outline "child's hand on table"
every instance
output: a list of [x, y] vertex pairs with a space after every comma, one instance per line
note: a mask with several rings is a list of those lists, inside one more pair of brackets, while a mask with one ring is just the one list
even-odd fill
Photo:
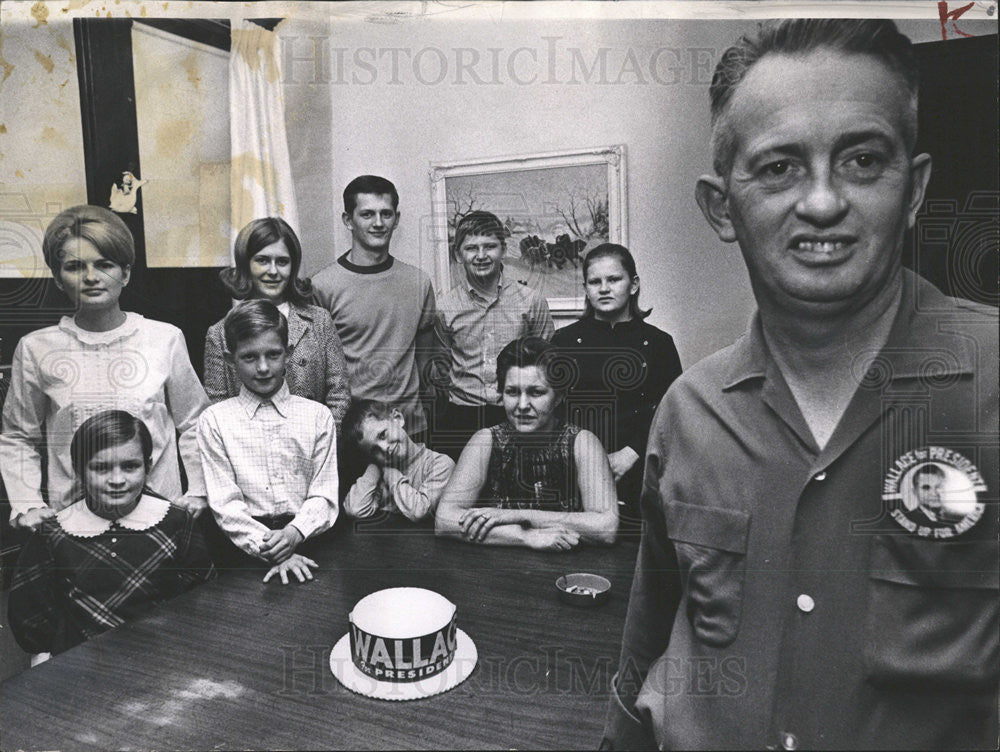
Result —
[[275, 574], [279, 575], [283, 586], [289, 583], [288, 572], [294, 574], [300, 583], [314, 579], [310, 568], [318, 568], [316, 562], [308, 558], [298, 554], [293, 554], [281, 563], [273, 566], [263, 578], [263, 582], [268, 582]]
[[293, 525], [289, 524], [282, 529], [269, 531], [264, 537], [259, 550], [262, 557], [276, 564], [280, 564], [292, 556], [296, 547], [303, 541], [303, 535]]

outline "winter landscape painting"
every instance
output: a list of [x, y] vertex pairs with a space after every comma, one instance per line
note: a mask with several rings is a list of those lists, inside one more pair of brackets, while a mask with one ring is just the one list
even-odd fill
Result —
[[625, 177], [624, 146], [498, 159], [432, 165], [432, 185], [439, 252], [439, 284], [444, 290], [460, 281], [461, 269], [452, 252], [455, 226], [464, 215], [476, 209], [494, 213], [504, 223], [506, 238], [505, 274], [532, 286], [547, 298], [554, 314], [572, 315], [582, 311], [582, 259], [591, 248], [605, 242], [625, 243]]

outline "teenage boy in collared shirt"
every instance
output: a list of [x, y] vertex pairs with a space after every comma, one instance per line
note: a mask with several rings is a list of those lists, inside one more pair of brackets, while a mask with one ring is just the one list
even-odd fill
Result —
[[528, 286], [504, 276], [502, 261], [506, 248], [506, 228], [494, 214], [477, 210], [465, 215], [456, 226], [453, 255], [463, 266], [464, 278], [461, 283], [439, 298], [436, 331], [443, 359], [439, 380], [448, 387], [448, 405], [443, 417], [436, 419], [434, 445], [457, 460], [472, 434], [481, 429], [504, 422], [506, 418], [497, 389], [496, 358], [504, 346], [522, 336], [534, 336], [550, 339], [555, 329], [546, 299]]
[[336, 427], [329, 409], [321, 403], [291, 395], [284, 380], [288, 335], [287, 320], [270, 301], [248, 300], [235, 306], [224, 319], [227, 360], [233, 365], [242, 383], [240, 395], [209, 406], [199, 419], [198, 436], [204, 467], [209, 506], [221, 531], [243, 553], [273, 565], [264, 578], [265, 583], [277, 574], [285, 585], [291, 573], [301, 582], [311, 579], [316, 562], [295, 552], [302, 542], [331, 528], [339, 511], [336, 451]]
[[[1000, 642], [1000, 573], [998, 567], [997, 311], [948, 297], [901, 265], [904, 233], [913, 227], [930, 173], [930, 156], [915, 153], [917, 84], [911, 43], [888, 20], [795, 19], [767, 25], [723, 54], [711, 87], [715, 174], [700, 178], [695, 196], [722, 241], [739, 242], [759, 310], [746, 337], [686, 371], [668, 391], [657, 413], [649, 441], [643, 496], [643, 534], [603, 747], [617, 749], [975, 749], [996, 747]], [[912, 478], [930, 463], [940, 466], [962, 520], [930, 522], [909, 499]]]

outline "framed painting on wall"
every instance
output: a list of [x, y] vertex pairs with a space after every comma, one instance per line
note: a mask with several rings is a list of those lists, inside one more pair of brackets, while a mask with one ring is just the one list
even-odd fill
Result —
[[457, 222], [472, 210], [486, 210], [498, 216], [506, 228], [505, 274], [527, 283], [546, 297], [553, 315], [563, 319], [583, 312], [581, 261], [592, 247], [607, 242], [627, 245], [627, 195], [625, 145], [618, 145], [529, 155], [435, 163], [431, 165], [432, 207], [438, 290], [448, 290], [461, 280], [463, 272], [451, 251]]

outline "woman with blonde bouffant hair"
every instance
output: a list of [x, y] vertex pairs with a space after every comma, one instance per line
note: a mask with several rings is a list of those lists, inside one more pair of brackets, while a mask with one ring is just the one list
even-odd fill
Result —
[[[145, 423], [153, 437], [148, 485], [159, 494], [199, 513], [205, 507], [205, 494], [195, 430], [198, 417], [209, 401], [192, 367], [183, 335], [177, 327], [120, 310], [120, 295], [128, 283], [135, 260], [134, 240], [126, 224], [109, 209], [83, 204], [63, 211], [50, 223], [43, 238], [43, 252], [57, 288], [64, 292], [76, 309], [73, 316], [64, 316], [58, 324], [32, 332], [21, 339], [14, 353], [10, 385], [3, 412], [3, 432], [0, 436], [0, 467], [12, 510], [12, 525], [32, 529], [80, 497], [70, 458], [70, 438], [89, 416], [108, 409], [126, 410]], [[188, 492], [183, 497], [178, 449], [188, 481]]]

